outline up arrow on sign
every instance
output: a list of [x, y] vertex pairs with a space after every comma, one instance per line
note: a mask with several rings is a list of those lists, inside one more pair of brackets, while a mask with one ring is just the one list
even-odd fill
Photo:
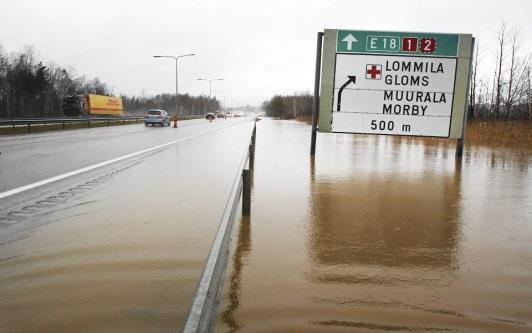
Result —
[[353, 42], [358, 42], [358, 41], [352, 34], [348, 34], [345, 38], [342, 39], [343, 42], [347, 42], [347, 48], [350, 52], [352, 50], [352, 46]]

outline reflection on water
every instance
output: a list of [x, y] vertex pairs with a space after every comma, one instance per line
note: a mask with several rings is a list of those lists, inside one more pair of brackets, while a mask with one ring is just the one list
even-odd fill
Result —
[[532, 178], [530, 174], [531, 152], [468, 146], [461, 162], [455, 160], [455, 141], [447, 140], [351, 135], [319, 135], [316, 159], [308, 157], [310, 127], [296, 122], [263, 120], [258, 127], [255, 180], [251, 220], [242, 224], [234, 245], [233, 262], [228, 271], [217, 331], [268, 332], [327, 332], [331, 331], [392, 332], [454, 331], [459, 332], [527, 332], [532, 330], [532, 317], [529, 309], [532, 299]]
[[242, 326], [235, 316], [240, 304], [240, 294], [243, 266], [244, 266], [243, 262], [249, 253], [251, 248], [251, 225], [249, 216], [243, 216], [241, 219], [238, 234], [236, 241], [236, 246], [234, 253], [232, 265], [233, 269], [229, 278], [229, 290], [228, 292], [229, 304], [222, 313], [222, 319], [229, 328], [230, 333], [238, 331]]
[[320, 264], [332, 265], [353, 264], [403, 266], [451, 267], [456, 260], [455, 255], [458, 233], [457, 217], [460, 198], [460, 179], [459, 171], [455, 175], [439, 174], [432, 172], [419, 176], [401, 176], [400, 172], [381, 177], [377, 174], [363, 174], [339, 181], [325, 179], [313, 183], [311, 189], [311, 216], [310, 241], [311, 257]]

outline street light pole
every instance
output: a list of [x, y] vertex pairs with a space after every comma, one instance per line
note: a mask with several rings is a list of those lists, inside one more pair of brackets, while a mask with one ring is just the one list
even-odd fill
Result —
[[176, 87], [176, 115], [180, 114], [179, 113], [179, 108], [178, 104], [179, 100], [178, 89], [178, 59], [184, 57], [190, 56], [194, 56], [195, 54], [191, 53], [193, 54], [187, 54], [176, 56], [156, 55], [152, 57], [157, 58], [171, 58], [175, 60], [175, 67]]
[[231, 90], [219, 90], [214, 92], [218, 92], [223, 93], [224, 97], [223, 106], [224, 112], [226, 112], [226, 94], [231, 92]]
[[[199, 78], [196, 80], [207, 81], [209, 82], [209, 104], [212, 94], [212, 82], [215, 81], [219, 81], [223, 80], [223, 78], [209, 79], [201, 78]], [[208, 110], [207, 111], [208, 113]]]

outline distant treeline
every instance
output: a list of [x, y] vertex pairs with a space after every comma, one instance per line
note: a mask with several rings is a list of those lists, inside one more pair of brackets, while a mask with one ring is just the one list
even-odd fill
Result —
[[52, 64], [45, 66], [41, 60], [37, 59], [35, 50], [31, 47], [26, 47], [20, 52], [8, 56], [0, 45], [0, 118], [43, 117], [55, 117], [62, 116], [61, 106], [63, 97], [70, 94], [81, 94], [87, 92], [99, 94], [110, 94], [110, 89], [97, 78], [90, 80], [83, 76], [75, 77], [72, 69], [68, 69]]
[[[0, 44], [0, 118], [57, 117], [62, 117], [63, 113], [61, 107], [62, 101], [65, 96], [73, 94], [87, 94], [114, 95], [112, 89], [98, 78], [90, 79], [84, 76], [77, 76], [73, 69], [59, 66], [53, 63], [44, 64], [37, 56], [33, 47], [26, 47], [20, 52], [8, 55]], [[126, 113], [133, 114], [139, 114], [150, 108], [162, 108], [174, 114], [176, 107], [176, 101], [175, 94], [162, 94], [148, 97], [122, 96]], [[220, 103], [214, 98], [210, 99], [204, 96], [179, 95], [179, 110], [181, 114], [202, 114], [208, 110], [212, 111], [220, 109]]]
[[[124, 107], [130, 114], [143, 114], [147, 109], [158, 108], [163, 109], [173, 114], [175, 113], [176, 99], [174, 94], [160, 94], [150, 97], [122, 96]], [[219, 101], [215, 98], [210, 99], [206, 96], [191, 96], [187, 94], [183, 95], [180, 94], [178, 103], [180, 115], [202, 115], [208, 112], [213, 112], [221, 108]]]
[[308, 93], [306, 93], [292, 95], [282, 96], [278, 95], [271, 98], [270, 100], [263, 103], [262, 108], [266, 113], [267, 116], [284, 119], [291, 119], [303, 116], [312, 116], [312, 108], [313, 96]]

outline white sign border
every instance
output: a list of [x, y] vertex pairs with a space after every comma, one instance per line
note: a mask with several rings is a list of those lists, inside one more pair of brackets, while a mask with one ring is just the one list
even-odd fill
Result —
[[[398, 136], [407, 137], [419, 137], [446, 138], [450, 138], [451, 129], [452, 125], [452, 121], [454, 113], [454, 96], [456, 92], [456, 83], [458, 64], [458, 59], [455, 57], [449, 57], [443, 56], [433, 57], [414, 56], [418, 58], [435, 59], [441, 58], [442, 59], [448, 59], [450, 58], [455, 60], [455, 69], [453, 87], [453, 91], [452, 93], [453, 97], [451, 107], [451, 114], [449, 118], [449, 125], [448, 129], [447, 136], [422, 135], [416, 134], [417, 135], [399, 134], [373, 133], [355, 132], [340, 132], [332, 131], [331, 127], [331, 133], [346, 134], [376, 135]], [[333, 96], [330, 107], [331, 113], [331, 125], [333, 120], [334, 114], [334, 90], [335, 90], [337, 58], [339, 54], [346, 55], [360, 55], [365, 56], [369, 53], [356, 52], [358, 53], [348, 52], [335, 52], [334, 59], [334, 69], [332, 79], [333, 84], [332, 86]], [[380, 54], [372, 53], [368, 55], [372, 55], [386, 57], [412, 57], [414, 55], [391, 54]]]

